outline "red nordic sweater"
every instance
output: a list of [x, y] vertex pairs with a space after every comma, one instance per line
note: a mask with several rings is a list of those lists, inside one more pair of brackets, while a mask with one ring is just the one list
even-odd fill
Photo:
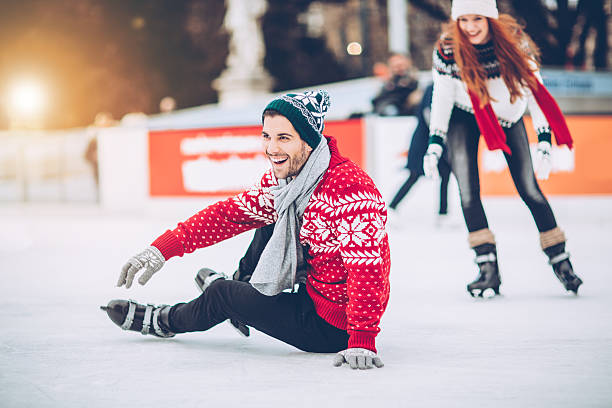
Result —
[[[385, 203], [370, 177], [349, 159], [340, 156], [335, 139], [326, 136], [331, 152], [330, 165], [311, 197], [303, 216], [303, 223], [300, 233], [300, 241], [309, 247], [309, 268], [307, 276], [307, 289], [318, 314], [331, 325], [349, 332], [349, 347], [362, 347], [376, 352], [375, 338], [379, 331], [379, 322], [388, 302], [389, 290], [390, 255], [387, 235], [384, 228], [387, 216]], [[209, 206], [159, 237], [151, 244], [159, 249], [166, 259], [209, 246], [247, 231], [275, 222], [277, 216], [273, 204], [273, 197], [269, 188], [277, 183], [270, 169], [264, 175], [259, 184], [242, 193]]]

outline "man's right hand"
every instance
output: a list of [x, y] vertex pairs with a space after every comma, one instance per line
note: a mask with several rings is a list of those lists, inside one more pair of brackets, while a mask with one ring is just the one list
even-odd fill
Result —
[[430, 143], [428, 148], [423, 160], [423, 167], [424, 173], [426, 177], [435, 179], [439, 178], [438, 163], [443, 151], [442, 146], [436, 143]]
[[127, 289], [131, 287], [135, 276], [139, 271], [144, 270], [144, 271], [137, 281], [142, 285], [146, 284], [153, 274], [160, 270], [165, 262], [165, 259], [159, 250], [155, 246], [150, 246], [141, 252], [130, 258], [122, 268], [120, 276], [116, 286], [120, 287], [124, 285]]

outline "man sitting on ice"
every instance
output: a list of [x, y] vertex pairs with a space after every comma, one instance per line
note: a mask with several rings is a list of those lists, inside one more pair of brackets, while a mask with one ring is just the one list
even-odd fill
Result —
[[254, 187], [235, 196], [211, 205], [157, 238], [148, 248], [129, 259], [122, 269], [117, 285], [130, 288], [136, 275], [141, 273], [138, 280], [142, 286], [170, 259], [217, 243], [246, 231], [274, 224], [249, 281], [232, 280], [211, 271], [204, 279], [202, 295], [192, 301], [175, 305], [147, 306], [126, 300], [113, 300], [103, 308], [114, 322], [122, 328], [163, 337], [171, 337], [178, 333], [204, 331], [228, 319], [256, 329], [304, 351], [326, 353], [335, 352], [334, 365], [348, 364], [353, 368], [383, 367], [375, 346], [381, 317], [388, 303], [390, 260], [388, 239], [384, 228], [387, 214], [384, 201], [370, 177], [354, 163], [339, 155], [335, 138], [321, 135], [330, 98], [325, 91], [311, 91], [304, 93], [283, 95], [271, 101], [263, 111], [262, 146], [272, 166]]

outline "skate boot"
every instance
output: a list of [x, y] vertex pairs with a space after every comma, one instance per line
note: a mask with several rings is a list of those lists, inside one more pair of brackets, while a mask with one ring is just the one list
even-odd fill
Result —
[[499, 294], [499, 288], [501, 284], [497, 260], [495, 245], [491, 244], [484, 244], [474, 248], [477, 254], [475, 261], [479, 268], [479, 275], [475, 280], [467, 285], [467, 289], [472, 297], [485, 297], [489, 298]]
[[[198, 271], [195, 278], [195, 282], [199, 290], [203, 293], [210, 285], [210, 284], [218, 279], [229, 279], [225, 274], [216, 272], [209, 268], [203, 268]], [[243, 323], [233, 319], [230, 319], [230, 323], [239, 333], [245, 337], [249, 337], [250, 333], [250, 328]]]
[[159, 337], [166, 338], [176, 336], [169, 328], [170, 327], [168, 317], [170, 306], [166, 305], [155, 306], [151, 304], [145, 305], [139, 304], [132, 300], [111, 300], [107, 306], [100, 306], [101, 309], [107, 313], [109, 317], [113, 322], [124, 330], [136, 331], [144, 335], [149, 334]]
[[567, 291], [570, 291], [577, 295], [579, 286], [584, 282], [574, 273], [572, 265], [569, 259], [569, 253], [565, 251], [565, 243], [562, 243], [549, 248], [544, 249], [544, 251], [549, 257], [549, 263], [552, 267], [555, 274]]
[[567, 291], [571, 291], [577, 295], [579, 286], [584, 282], [573, 272], [572, 264], [569, 259], [569, 253], [564, 253], [565, 258], [558, 260], [550, 260], [554, 273], [564, 286]]

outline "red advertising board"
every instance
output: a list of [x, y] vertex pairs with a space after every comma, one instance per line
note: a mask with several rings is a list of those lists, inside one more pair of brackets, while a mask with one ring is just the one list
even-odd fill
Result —
[[[149, 132], [149, 191], [151, 197], [217, 196], [221, 197], [236, 194], [258, 181], [263, 172], [270, 167], [261, 148], [261, 126], [232, 127], [153, 131]], [[337, 140], [341, 154], [350, 158], [365, 169], [365, 136], [362, 118], [350, 120], [326, 122], [325, 134], [334, 136]]]
[[[538, 181], [544, 194], [563, 195], [612, 194], [612, 172], [608, 156], [612, 148], [612, 139], [611, 135], [612, 123], [612, 116], [566, 116], [567, 123], [574, 140], [574, 146], [571, 151], [565, 146], [559, 147], [553, 142], [552, 162], [553, 168], [549, 179]], [[481, 191], [483, 195], [517, 195], [516, 189], [509, 174], [506, 163], [501, 152], [488, 152], [481, 137], [480, 156]], [[528, 116], [524, 122], [533, 151], [537, 145], [537, 138]]]

